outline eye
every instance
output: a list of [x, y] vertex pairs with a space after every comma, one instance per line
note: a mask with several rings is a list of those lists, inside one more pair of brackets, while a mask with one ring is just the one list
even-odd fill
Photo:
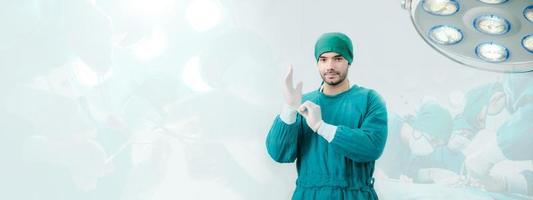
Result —
[[320, 63], [321, 62], [325, 62], [327, 60], [324, 58], [319, 58]]
[[338, 57], [337, 56], [336, 61], [342, 61], [344, 59], [342, 57]]

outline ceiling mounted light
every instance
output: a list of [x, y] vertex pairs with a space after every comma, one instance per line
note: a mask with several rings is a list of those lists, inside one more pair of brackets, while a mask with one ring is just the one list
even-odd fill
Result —
[[424, 10], [432, 14], [437, 15], [445, 16], [454, 14], [455, 13], [459, 10], [459, 5], [456, 0], [424, 0], [423, 5]]
[[501, 72], [512, 73], [533, 72], [533, 66], [531, 36], [533, 32], [533, 6], [531, 0], [481, 0], [469, 1], [447, 0], [402, 0], [402, 7], [409, 11], [411, 21], [418, 33], [424, 41], [439, 53], [460, 64], [478, 69]]
[[442, 45], [450, 45], [459, 43], [462, 39], [463, 35], [460, 30], [454, 27], [442, 25], [440, 25], [432, 28], [429, 32], [429, 38], [435, 42]]
[[503, 46], [497, 44], [491, 43], [485, 43], [478, 45], [475, 50], [476, 54], [482, 59], [488, 62], [496, 63], [506, 61], [509, 57], [509, 53], [508, 49]]
[[528, 21], [533, 23], [533, 5], [531, 5], [525, 8], [523, 14], [524, 12], [524, 16]]
[[496, 35], [502, 35], [510, 31], [510, 24], [506, 19], [493, 15], [485, 15], [483, 16], [477, 17], [474, 21], [474, 27], [479, 31], [487, 34]]
[[498, 4], [502, 4], [508, 1], [506, 0], [478, 0], [480, 1], [487, 4], [495, 4], [493, 5]]
[[528, 35], [523, 38], [521, 44], [522, 42], [522, 45], [525, 49], [531, 53], [533, 53], [533, 35]]

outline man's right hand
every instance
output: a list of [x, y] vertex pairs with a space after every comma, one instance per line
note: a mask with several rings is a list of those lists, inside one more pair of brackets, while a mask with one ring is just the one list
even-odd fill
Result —
[[299, 82], [296, 86], [296, 88], [293, 87], [293, 70], [292, 65], [289, 65], [288, 69], [290, 69], [285, 77], [284, 92], [284, 96], [286, 104], [288, 105], [290, 109], [297, 110], [301, 103], [302, 93], [302, 82]]

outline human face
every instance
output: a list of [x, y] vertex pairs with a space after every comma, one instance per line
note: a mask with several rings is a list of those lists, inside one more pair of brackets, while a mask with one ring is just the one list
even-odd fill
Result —
[[474, 133], [468, 130], [462, 129], [457, 129], [459, 130], [454, 130], [450, 138], [448, 143], [448, 147], [450, 150], [458, 152], [463, 150], [469, 146], [473, 137], [474, 137]]
[[408, 145], [410, 150], [413, 155], [420, 156], [425, 156], [431, 154], [434, 150], [435, 146], [437, 146], [438, 140], [433, 138], [426, 133], [422, 131], [418, 130], [413, 127], [408, 123], [404, 123], [401, 129], [401, 137], [403, 142]]
[[348, 62], [344, 57], [337, 53], [333, 52], [322, 53], [319, 58], [317, 64], [320, 74], [324, 82], [329, 85], [333, 86], [337, 85], [345, 80], [347, 76], [349, 66]]

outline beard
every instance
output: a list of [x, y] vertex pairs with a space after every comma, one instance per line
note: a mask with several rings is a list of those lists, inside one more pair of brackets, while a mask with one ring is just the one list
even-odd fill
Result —
[[[347, 75], [347, 74], [345, 71], [344, 73], [342, 72], [330, 70], [331, 71], [329, 71], [325, 73], [321, 73], [321, 77], [325, 83], [331, 86], [335, 86], [341, 83], [346, 79]], [[339, 78], [333, 80], [326, 78], [326, 74], [334, 74]]]

